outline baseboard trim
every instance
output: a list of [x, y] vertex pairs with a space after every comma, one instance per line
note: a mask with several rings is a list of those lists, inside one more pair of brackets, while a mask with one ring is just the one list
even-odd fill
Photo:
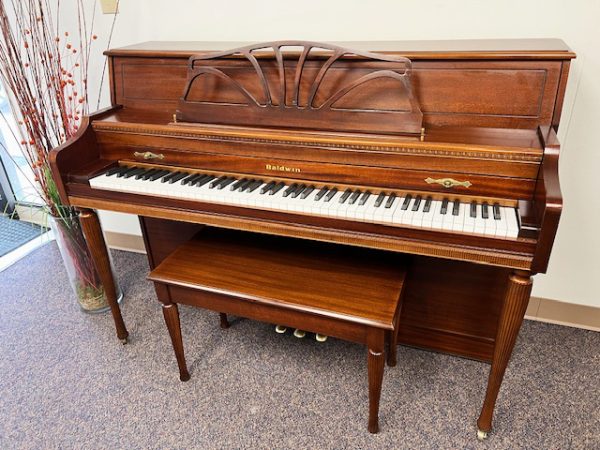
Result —
[[569, 303], [543, 298], [535, 297], [531, 297], [525, 317], [526, 319], [556, 324], [596, 331], [600, 331], [600, 308], [591, 306]]
[[122, 233], [106, 231], [104, 233], [107, 246], [113, 249], [128, 251], [145, 254], [146, 252], [144, 242], [142, 236]]
[[[525, 318], [531, 320], [544, 322], [562, 325], [596, 331], [600, 331], [600, 307], [595, 307], [564, 302], [537, 297], [531, 297], [526, 313]], [[142, 236], [115, 232], [105, 232], [106, 244], [111, 248], [139, 253], [146, 253]]]

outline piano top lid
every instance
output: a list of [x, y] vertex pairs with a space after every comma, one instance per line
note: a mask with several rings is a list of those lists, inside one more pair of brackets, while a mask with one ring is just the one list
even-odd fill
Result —
[[[368, 51], [390, 55], [399, 55], [407, 57], [413, 60], [448, 59], [503, 59], [526, 60], [547, 59], [566, 60], [575, 58], [576, 54], [560, 39], [494, 39], [460, 40], [382, 41], [360, 41], [330, 42], [333, 44], [358, 50]], [[250, 44], [252, 42], [218, 41], [149, 41], [115, 49], [106, 50], [105, 55], [112, 56], [175, 58], [187, 58], [191, 56], [240, 47]]]

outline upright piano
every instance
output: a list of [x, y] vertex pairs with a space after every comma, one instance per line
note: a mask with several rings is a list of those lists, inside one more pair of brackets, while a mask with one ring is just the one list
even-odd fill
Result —
[[110, 302], [118, 337], [125, 341], [128, 335], [116, 299], [109, 260], [96, 209], [138, 214], [151, 269], [206, 225], [404, 253], [409, 263], [399, 335], [399, 343], [489, 362], [491, 367], [478, 427], [480, 439], [490, 431], [496, 398], [528, 304], [534, 274], [546, 272], [562, 209], [558, 172], [559, 143], [557, 137], [570, 63], [576, 55], [559, 39], [515, 40], [360, 42], [330, 44], [299, 41], [282, 41], [251, 45], [211, 42], [151, 42], [107, 51], [112, 106], [85, 118], [75, 138], [52, 152], [52, 169], [63, 202], [78, 209], [86, 238]]

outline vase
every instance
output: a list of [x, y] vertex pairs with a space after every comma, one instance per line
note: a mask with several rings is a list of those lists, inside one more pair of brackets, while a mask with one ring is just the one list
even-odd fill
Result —
[[[99, 313], [108, 311], [110, 307], [99, 275], [85, 240], [78, 216], [75, 212], [64, 208], [61, 217], [50, 216], [51, 225], [68, 277], [71, 286], [81, 310], [87, 313]], [[123, 300], [123, 294], [115, 277], [113, 275], [118, 304]], [[110, 262], [112, 271], [112, 259]]]

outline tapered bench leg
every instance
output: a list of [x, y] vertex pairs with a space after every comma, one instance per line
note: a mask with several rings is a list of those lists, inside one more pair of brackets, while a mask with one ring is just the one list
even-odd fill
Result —
[[384, 352], [385, 340], [385, 332], [382, 330], [375, 330], [369, 333], [368, 342], [368, 369], [369, 391], [369, 415], [368, 430], [372, 433], [377, 433], [379, 429], [378, 420], [378, 415], [383, 376], [385, 360]]
[[227, 314], [223, 313], [219, 313], [220, 321], [220, 326], [222, 329], [226, 329], [229, 328], [230, 324], [228, 321]]
[[190, 378], [185, 359], [183, 345], [180, 323], [179, 314], [177, 304], [173, 303], [168, 304], [163, 304], [162, 308], [164, 317], [172, 342], [179, 368], [181, 381], [188, 381]]

